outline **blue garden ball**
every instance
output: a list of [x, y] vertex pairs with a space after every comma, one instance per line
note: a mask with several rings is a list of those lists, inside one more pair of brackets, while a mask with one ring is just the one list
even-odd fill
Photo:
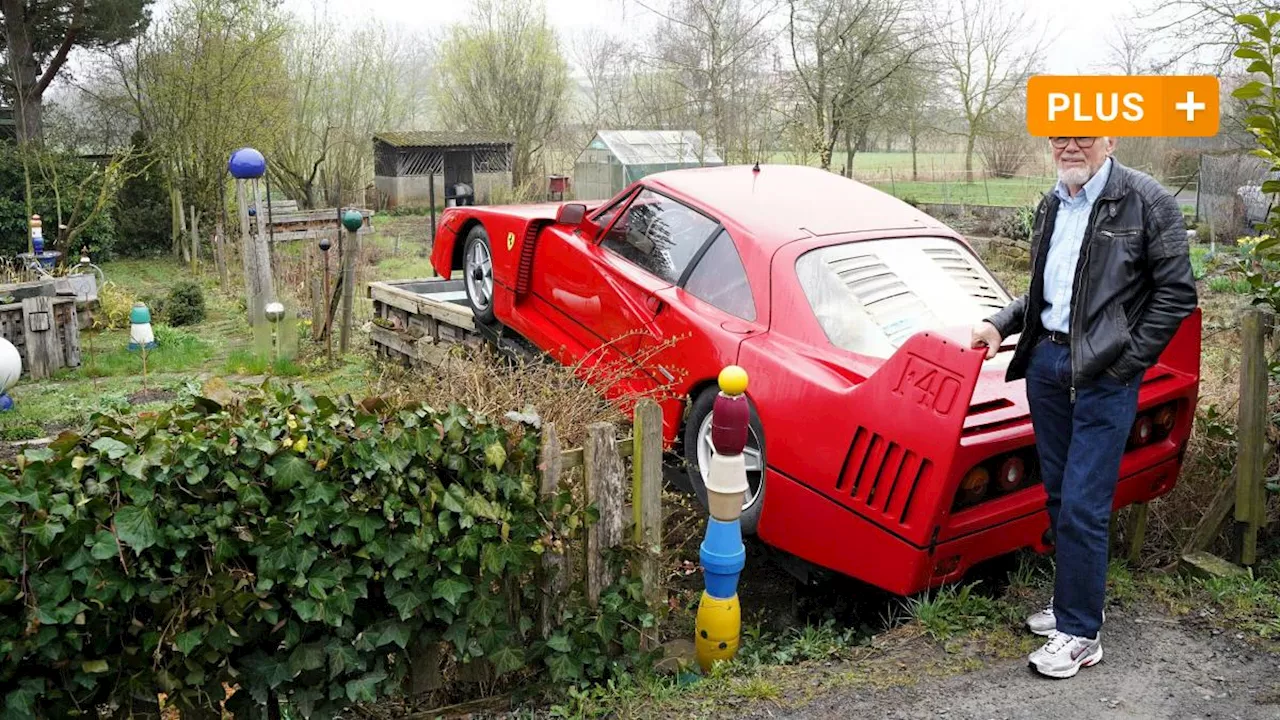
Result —
[[256, 216], [257, 211], [255, 206], [250, 206], [248, 209], [248, 215], [252, 217]]
[[228, 167], [232, 175], [238, 179], [250, 179], [262, 177], [266, 169], [266, 161], [263, 155], [255, 149], [246, 147], [234, 151], [230, 158]]
[[11, 397], [7, 394], [0, 394], [0, 412], [6, 412], [12, 410], [14, 406], [14, 403]]

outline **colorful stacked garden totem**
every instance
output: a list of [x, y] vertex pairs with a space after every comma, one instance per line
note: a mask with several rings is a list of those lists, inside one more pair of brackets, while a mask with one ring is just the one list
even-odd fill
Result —
[[740, 607], [737, 594], [737, 582], [745, 563], [745, 550], [742, 540], [739, 518], [741, 514], [744, 496], [748, 488], [743, 450], [746, 443], [750, 412], [745, 394], [748, 380], [745, 370], [737, 366], [727, 366], [719, 375], [720, 392], [715, 401], [712, 412], [712, 453], [706, 484], [710, 515], [707, 533], [699, 551], [706, 584], [697, 613], [695, 646], [697, 659], [703, 670], [709, 670], [715, 661], [732, 659], [738, 649], [741, 623]]

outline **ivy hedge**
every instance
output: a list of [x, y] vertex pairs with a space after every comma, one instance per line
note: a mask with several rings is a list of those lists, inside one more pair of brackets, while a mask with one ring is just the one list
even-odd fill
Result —
[[575, 505], [568, 491], [548, 500], [538, 496], [539, 433], [530, 426], [517, 433], [465, 410], [325, 397], [268, 382], [253, 397], [224, 404], [192, 387], [168, 410], [139, 416], [95, 415], [83, 434], [66, 432], [47, 448], [28, 449], [0, 474], [0, 683], [5, 717], [90, 717], [106, 705], [122, 716], [153, 713], [158, 692], [187, 717], [217, 717], [220, 702], [238, 718], [265, 717], [269, 706], [286, 703], [294, 717], [331, 717], [349, 705], [402, 693], [416, 642], [442, 642], [458, 664], [482, 660], [509, 679], [599, 680], [640, 659], [639, 632], [655, 623], [638, 584], [623, 572], [595, 609], [587, 606], [576, 584], [545, 638], [537, 630], [540, 554], [551, 545], [572, 542], [594, 513]]

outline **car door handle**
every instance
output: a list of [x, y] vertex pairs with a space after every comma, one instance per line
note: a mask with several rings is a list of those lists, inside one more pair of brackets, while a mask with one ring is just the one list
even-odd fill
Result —
[[646, 304], [647, 306], [654, 316], [658, 315], [665, 306], [665, 304], [659, 297], [650, 294], [646, 299]]

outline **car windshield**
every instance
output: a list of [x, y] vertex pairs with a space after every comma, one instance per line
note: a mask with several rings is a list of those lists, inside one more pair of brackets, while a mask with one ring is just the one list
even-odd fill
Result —
[[831, 343], [839, 348], [883, 359], [896, 351], [907, 338], [920, 331], [970, 325], [993, 314], [1013, 300], [966, 245], [948, 238], [919, 237], [849, 242], [806, 251], [796, 262], [797, 277], [813, 312]]

